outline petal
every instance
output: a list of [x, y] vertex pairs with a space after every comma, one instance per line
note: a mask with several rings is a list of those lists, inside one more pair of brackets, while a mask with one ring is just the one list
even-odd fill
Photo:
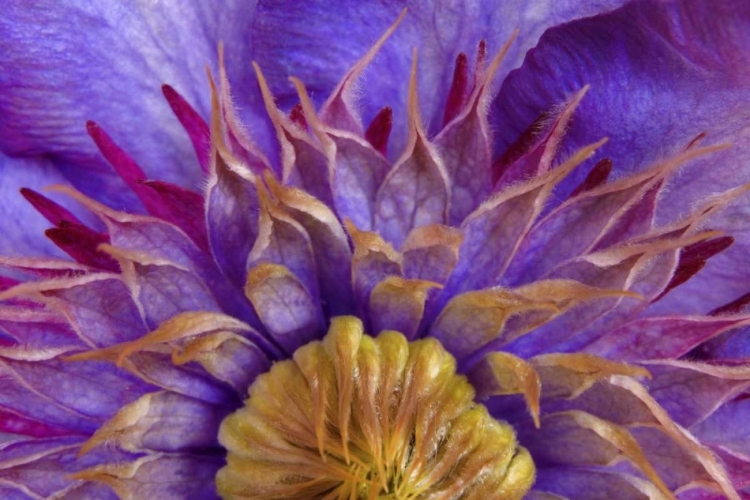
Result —
[[315, 339], [322, 337], [325, 331], [325, 321], [320, 302], [314, 300], [302, 282], [292, 274], [288, 268], [277, 264], [262, 263], [249, 270], [245, 293], [258, 312], [264, 325], [275, 341], [290, 355], [299, 347]]
[[[515, 28], [520, 28], [520, 34], [497, 78], [502, 79], [509, 69], [519, 64], [524, 53], [531, 47], [546, 28], [558, 23], [608, 10], [624, 2], [616, 0], [595, 1], [525, 2], [455, 2], [440, 0], [381, 3], [345, 3], [332, 10], [326, 0], [314, 0], [291, 6], [274, 2], [261, 3], [256, 12], [255, 37], [252, 56], [264, 70], [269, 81], [276, 84], [272, 91], [284, 108], [291, 108], [295, 100], [293, 89], [284, 82], [290, 74], [304, 81], [311, 94], [325, 97], [337, 87], [338, 81], [398, 17], [404, 6], [408, 9], [405, 19], [377, 55], [361, 79], [361, 89], [368, 89], [360, 108], [365, 124], [369, 122], [383, 106], [392, 106], [395, 118], [392, 151], [396, 156], [403, 150], [406, 127], [406, 80], [411, 64], [411, 49], [416, 47], [421, 55], [419, 95], [431, 97], [422, 104], [429, 130], [435, 131], [442, 121], [453, 70], [453, 62], [459, 52], [474, 53], [480, 40], [485, 38], [490, 53], [494, 53], [508, 39]], [[279, 33], [285, 33], [285, 44], [276, 43]], [[394, 79], [403, 81], [403, 86], [393, 85]], [[378, 78], [386, 73], [394, 78]], [[330, 40], [342, 40], [332, 44]]]
[[48, 185], [65, 182], [65, 178], [60, 173], [49, 161], [42, 159], [12, 159], [0, 154], [0, 230], [4, 236], [0, 241], [0, 255], [39, 255], [60, 256], [64, 254], [44, 237], [44, 232], [50, 224], [24, 200], [20, 193], [20, 189], [25, 187], [40, 191]]
[[354, 250], [351, 266], [351, 279], [353, 292], [359, 311], [359, 316], [367, 318], [371, 294], [376, 285], [389, 276], [402, 276], [403, 256], [399, 253], [376, 233], [357, 229], [353, 224], [349, 223], [347, 229], [352, 239]]
[[[71, 477], [75, 473], [85, 468], [98, 465], [107, 460], [131, 459], [133, 455], [128, 455], [111, 451], [93, 453], [79, 460], [76, 457], [81, 441], [80, 436], [38, 440], [23, 440], [7, 443], [2, 446], [3, 460], [0, 464], [0, 490], [3, 494], [2, 498], [32, 500], [43, 498], [58, 499], [56, 498], [75, 499], [93, 498], [110, 500], [115, 498], [106, 487], [86, 487]], [[15, 495], [6, 493], [6, 488], [13, 491]]]
[[585, 351], [608, 358], [626, 361], [634, 361], [677, 358], [688, 352], [693, 348], [727, 330], [746, 325], [750, 320], [746, 317], [719, 317], [715, 318], [697, 317], [667, 317], [665, 318], [649, 318], [639, 319], [610, 331], [585, 347]]
[[347, 237], [335, 213], [322, 203], [306, 193], [292, 188], [286, 188], [273, 181], [272, 177], [268, 176], [267, 181], [271, 190], [281, 205], [304, 229], [310, 238], [313, 248], [321, 294], [325, 303], [325, 308], [329, 315], [350, 314], [354, 311], [350, 269], [352, 254]]
[[148, 385], [111, 365], [99, 362], [73, 362], [54, 359], [34, 362], [3, 360], [0, 369], [6, 384], [0, 398], [0, 405], [42, 422], [66, 427], [80, 433], [93, 431], [106, 419], [115, 413], [123, 402], [128, 402], [136, 398], [148, 390]]
[[750, 414], [750, 399], [739, 398], [726, 404], [706, 420], [695, 426], [692, 430], [703, 443], [719, 446], [729, 451], [733, 451], [750, 460], [750, 430], [747, 425]]
[[592, 470], [584, 468], [556, 467], [544, 467], [539, 470], [537, 482], [534, 487], [540, 491], [556, 493], [551, 497], [542, 496], [540, 500], [557, 500], [563, 497], [578, 500], [599, 500], [603, 498], [618, 500], [644, 500], [658, 498], [658, 490], [653, 486], [635, 477], [613, 473]]
[[[601, 152], [613, 161], [616, 175], [639, 170], [657, 159], [683, 151], [700, 134], [706, 134], [708, 143], [733, 143], [730, 149], [690, 163], [669, 183], [657, 207], [656, 222], [670, 222], [708, 195], [750, 181], [750, 143], [747, 126], [750, 115], [744, 103], [750, 98], [748, 80], [750, 8], [731, 1], [721, 1], [709, 4], [683, 0], [669, 3], [654, 1], [634, 2], [613, 12], [550, 29], [528, 55], [523, 66], [506, 79], [495, 101], [497, 152], [503, 151], [540, 115], [566, 99], [567, 94], [591, 83], [591, 90], [583, 100], [561, 148], [563, 157], [581, 145], [605, 136], [611, 139]], [[672, 310], [704, 312], [724, 304], [745, 293], [750, 268], [747, 264], [749, 239], [743, 225], [735, 225], [739, 243], [713, 262], [683, 289], [678, 288], [666, 298]], [[724, 216], [711, 228], [729, 230], [728, 223], [746, 217], [746, 202]], [[565, 198], [587, 173], [579, 168], [560, 192], [558, 201]], [[727, 276], [734, 276], [725, 287], [713, 287], [712, 282]]]
[[183, 454], [148, 455], [130, 463], [108, 464], [93, 467], [76, 474], [75, 478], [101, 482], [111, 487], [121, 498], [128, 499], [151, 498], [178, 499], [183, 498], [219, 499], [215, 492], [214, 478], [217, 471], [223, 464], [223, 460], [217, 457]]
[[103, 347], [135, 339], [146, 333], [147, 328], [126, 284], [118, 277], [105, 274], [78, 278], [65, 281], [51, 282], [47, 285], [39, 285], [42, 295], [48, 298], [47, 305], [65, 317], [81, 338], [97, 347]]
[[410, 80], [408, 112], [409, 128], [406, 150], [388, 173], [377, 193], [375, 208], [375, 227], [386, 239], [397, 247], [401, 246], [409, 232], [413, 229], [430, 224], [439, 224], [447, 222], [450, 199], [450, 181], [448, 172], [442, 158], [434, 145], [428, 141], [419, 112], [416, 77], [417, 63], [417, 55], [415, 50]]
[[667, 410], [674, 421], [685, 428], [689, 428], [707, 418], [715, 411], [723, 411], [723, 404], [750, 386], [750, 370], [746, 367], [728, 367], [682, 361], [657, 361], [646, 365], [653, 378], [648, 384], [650, 394]]
[[121, 407], [114, 416], [101, 426], [81, 448], [80, 453], [82, 455], [101, 445], [112, 444], [131, 452], [138, 452], [146, 450], [169, 452], [176, 452], [205, 447], [218, 446], [217, 430], [221, 421], [231, 410], [219, 407], [179, 394], [164, 391], [145, 394], [135, 401]]
[[[209, 115], [202, 66], [214, 58], [219, 39], [238, 49], [245, 49], [250, 37], [246, 28], [252, 24], [255, 5], [236, 2], [217, 10], [211, 2], [196, 2], [189, 5], [144, 3], [130, 9], [107, 4], [85, 5], [73, 1], [36, 4], [18, 4], [10, 7], [0, 22], [0, 66], [2, 70], [0, 108], [4, 118], [0, 131], [0, 149], [7, 154], [49, 158], [71, 182], [86, 192], [119, 206], [132, 206], [133, 197], [121, 190], [123, 184], [98, 154], [92, 142], [86, 137], [84, 125], [87, 120], [95, 120], [110, 131], [115, 139], [151, 174], [159, 172], [158, 178], [193, 188], [202, 175], [188, 138], [159, 91], [162, 83], [169, 82], [204, 116]], [[252, 100], [257, 98], [257, 90], [253, 86], [244, 94]]]
[[131, 251], [139, 255], [171, 264], [193, 273], [204, 282], [226, 311], [257, 326], [258, 320], [248, 302], [244, 300], [239, 291], [219, 269], [209, 255], [199, 249], [189, 237], [178, 228], [162, 220], [150, 217], [131, 215], [113, 210], [95, 201], [68, 187], [59, 186], [55, 189], [72, 197], [98, 216], [106, 224], [111, 240], [112, 246], [125, 251]]

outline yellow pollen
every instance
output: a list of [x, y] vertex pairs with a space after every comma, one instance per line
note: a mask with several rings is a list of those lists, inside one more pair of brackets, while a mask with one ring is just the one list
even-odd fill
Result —
[[536, 470], [528, 452], [518, 445], [513, 428], [491, 417], [485, 407], [474, 402], [474, 389], [463, 376], [456, 375], [455, 359], [433, 338], [409, 343], [401, 333], [386, 330], [375, 339], [364, 334], [362, 323], [354, 317], [335, 317], [325, 338], [298, 348], [292, 359], [279, 362], [252, 384], [245, 405], [223, 421], [219, 434], [220, 443], [227, 449], [227, 465], [216, 474], [217, 491], [225, 499], [400, 499], [521, 499], [532, 485]]

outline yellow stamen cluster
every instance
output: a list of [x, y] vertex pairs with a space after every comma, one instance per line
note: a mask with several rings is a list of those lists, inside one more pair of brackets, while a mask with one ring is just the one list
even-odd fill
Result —
[[291, 360], [279, 362], [252, 384], [245, 405], [222, 422], [219, 438], [228, 451], [226, 466], [217, 474], [217, 488], [223, 499], [402, 499], [521, 499], [533, 483], [535, 468], [528, 451], [518, 446], [512, 427], [491, 417], [485, 407], [474, 402], [474, 389], [463, 376], [456, 375], [455, 359], [433, 338], [409, 343], [401, 333], [384, 331], [376, 339], [363, 334], [362, 322], [352, 317], [334, 317], [327, 337], [299, 348]]

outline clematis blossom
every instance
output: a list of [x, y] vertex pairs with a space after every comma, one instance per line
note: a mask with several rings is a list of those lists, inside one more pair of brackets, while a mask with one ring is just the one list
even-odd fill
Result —
[[410, 5], [313, 2], [148, 3], [133, 5], [14, 2], [0, 20], [0, 119], [2, 240], [0, 244], [0, 497], [5, 498], [314, 498], [749, 499], [750, 277], [747, 261], [750, 220], [749, 10], [736, 2], [651, 2], [414, 2]]

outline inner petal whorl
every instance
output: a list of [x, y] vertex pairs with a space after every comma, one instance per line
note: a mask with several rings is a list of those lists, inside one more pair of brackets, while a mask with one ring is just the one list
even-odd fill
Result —
[[491, 417], [485, 407], [474, 402], [474, 390], [465, 377], [456, 374], [454, 358], [434, 338], [409, 342], [397, 331], [384, 331], [376, 338], [365, 335], [361, 321], [353, 317], [336, 317], [323, 341], [314, 341], [298, 349], [292, 359], [277, 363], [251, 385], [245, 406], [226, 418], [220, 427], [219, 440], [227, 450], [227, 465], [217, 473], [217, 490], [224, 499], [327, 499], [348, 498], [369, 499], [521, 499], [534, 482], [535, 467], [526, 449], [519, 447], [512, 427]]

